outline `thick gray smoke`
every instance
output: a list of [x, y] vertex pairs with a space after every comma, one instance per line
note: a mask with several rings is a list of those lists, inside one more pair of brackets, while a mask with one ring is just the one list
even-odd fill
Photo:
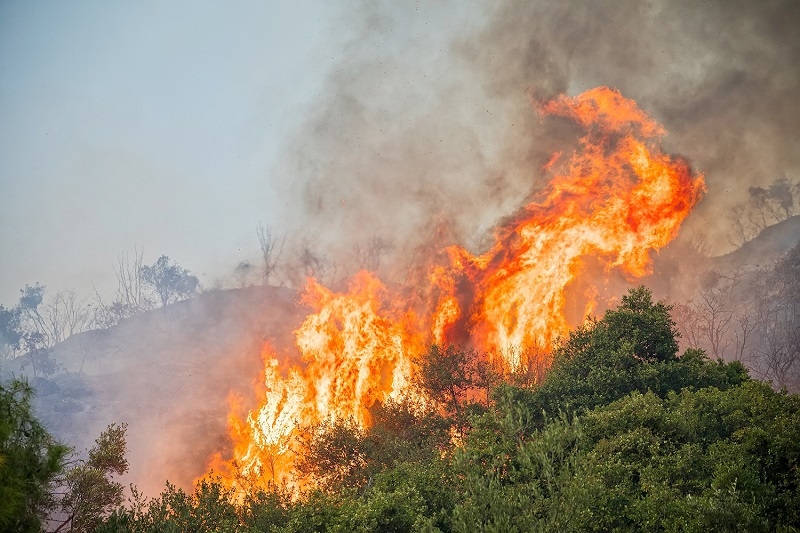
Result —
[[486, 2], [465, 9], [461, 3], [367, 3], [352, 11], [361, 15], [343, 22], [357, 37], [348, 45], [346, 59], [331, 77], [329, 90], [311, 114], [281, 172], [289, 182], [286, 206], [303, 207], [305, 237], [335, 261], [346, 262], [350, 244], [377, 235], [390, 236], [397, 251], [414, 244], [443, 222], [467, 247], [480, 248], [496, 218], [510, 212], [543, 182], [542, 164], [575, 133], [555, 119], [541, 120], [530, 105], [530, 98], [577, 93], [602, 84], [614, 87], [637, 102], [667, 129], [666, 151], [683, 155], [707, 176], [708, 195], [686, 223], [684, 233], [697, 233], [705, 239], [711, 253], [723, 253], [731, 249], [730, 219], [732, 205], [747, 200], [750, 186], [767, 186], [783, 174], [795, 182], [800, 176], [800, 102], [796, 97], [800, 82], [800, 5], [793, 1], [673, 2], [586, 1]]

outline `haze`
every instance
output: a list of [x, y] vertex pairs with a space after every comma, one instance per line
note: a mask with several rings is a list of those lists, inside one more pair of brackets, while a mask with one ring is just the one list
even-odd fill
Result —
[[797, 2], [548, 3], [482, 2], [465, 9], [461, 2], [424, 3], [304, 2], [238, 3], [234, 6], [203, 2], [140, 3], [7, 1], [0, 4], [0, 245], [4, 259], [0, 276], [0, 302], [13, 306], [22, 285], [42, 282], [51, 290], [74, 288], [83, 295], [114, 290], [113, 264], [120, 253], [141, 248], [146, 264], [165, 253], [199, 276], [205, 288], [225, 284], [238, 262], [258, 256], [255, 226], [260, 222], [287, 232], [295, 242], [310, 241], [332, 259], [349, 254], [352, 244], [377, 234], [390, 235], [396, 251], [407, 248], [436, 221], [444, 221], [465, 244], [478, 250], [497, 217], [518, 207], [559, 139], [551, 124], [546, 128], [530, 106], [530, 94], [576, 93], [598, 85], [613, 86], [635, 100], [668, 129], [667, 150], [682, 154], [706, 174], [709, 192], [683, 229], [700, 235], [714, 254], [731, 250], [730, 207], [747, 200], [750, 186], [767, 186], [782, 175], [796, 181], [800, 175], [800, 44]]

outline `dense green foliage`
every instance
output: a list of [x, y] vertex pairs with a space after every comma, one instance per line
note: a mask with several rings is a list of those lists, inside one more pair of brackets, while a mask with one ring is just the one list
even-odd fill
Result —
[[25, 381], [13, 380], [6, 383], [0, 383], [0, 531], [31, 532], [39, 530], [43, 519], [57, 505], [51, 490], [51, 484], [64, 467], [64, 460], [71, 449], [55, 441], [34, 415], [31, 406], [32, 388]]
[[281, 487], [243, 495], [235, 505], [232, 494], [218, 483], [204, 482], [191, 494], [171, 486], [149, 503], [138, 498], [113, 513], [98, 531], [370, 532], [659, 531], [797, 531], [800, 527], [800, 399], [750, 379], [740, 363], [711, 362], [697, 349], [679, 355], [669, 306], [652, 302], [650, 292], [641, 288], [630, 291], [618, 308], [576, 330], [556, 348], [549, 373], [543, 382], [525, 387], [499, 383], [472, 351], [434, 346], [421, 373], [420, 385], [439, 405], [387, 404], [372, 407], [373, 426], [364, 430], [347, 421], [309, 428], [299, 469], [316, 488], [295, 499]]
[[111, 480], [112, 475], [126, 473], [128, 466], [126, 455], [125, 425], [112, 424], [101, 434], [85, 460], [77, 459], [69, 446], [57, 442], [35, 416], [31, 404], [33, 389], [26, 381], [12, 380], [0, 384], [0, 532], [25, 533], [45, 530], [57, 532], [92, 532], [123, 499], [123, 485]]

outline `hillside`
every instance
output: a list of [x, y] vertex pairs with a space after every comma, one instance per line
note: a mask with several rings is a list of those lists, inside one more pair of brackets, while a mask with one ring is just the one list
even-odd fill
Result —
[[90, 331], [73, 336], [53, 348], [51, 354], [59, 369], [48, 377], [34, 376], [27, 355], [8, 362], [2, 366], [3, 374], [28, 375], [37, 392], [35, 407], [44, 422], [57, 437], [81, 450], [90, 447], [101, 431], [112, 422], [127, 423], [131, 470], [125, 481], [135, 482], [146, 493], [158, 493], [166, 479], [185, 487], [204, 471], [209, 454], [225, 445], [228, 394], [234, 391], [248, 400], [261, 367], [260, 352], [264, 341], [269, 341], [276, 349], [285, 350], [292, 340], [283, 338], [296, 328], [301, 319], [294, 290], [274, 287], [252, 287], [243, 289], [207, 292], [189, 301], [181, 302], [128, 319], [109, 329]]
[[712, 265], [717, 268], [728, 269], [747, 266], [769, 267], [780, 257], [800, 241], [800, 215], [795, 215], [774, 225], [768, 227], [761, 231], [758, 236], [745, 243], [738, 249], [724, 255], [712, 258]]
[[[204, 472], [209, 455], [227, 446], [226, 418], [229, 411], [229, 393], [240, 395], [246, 407], [253, 401], [252, 390], [263, 366], [259, 355], [266, 340], [281, 354], [294, 354], [293, 332], [305, 316], [292, 289], [272, 287], [251, 287], [242, 289], [209, 291], [189, 301], [181, 302], [128, 319], [111, 328], [77, 334], [52, 348], [51, 355], [59, 370], [45, 377], [33, 372], [27, 355], [2, 364], [4, 376], [26, 374], [37, 389], [36, 410], [55, 435], [80, 450], [91, 446], [95, 437], [111, 422], [128, 423], [131, 470], [126, 481], [134, 482], [148, 494], [158, 493], [166, 479], [185, 487]], [[695, 260], [677, 246], [669, 247], [655, 258], [654, 275], [645, 281], [658, 297], [680, 301], [695, 292], [703, 270], [713, 268], [726, 269], [772, 263], [800, 240], [800, 217], [796, 216], [767, 229], [735, 252], [715, 258]], [[631, 282], [620, 275], [608, 282], [607, 291], [619, 296]]]

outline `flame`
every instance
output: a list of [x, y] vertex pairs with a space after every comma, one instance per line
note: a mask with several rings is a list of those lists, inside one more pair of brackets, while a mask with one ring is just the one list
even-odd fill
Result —
[[595, 255], [609, 267], [618, 267], [633, 277], [649, 273], [650, 251], [664, 246], [676, 236], [680, 225], [705, 190], [702, 174], [693, 174], [686, 161], [667, 156], [660, 151], [659, 142], [665, 131], [632, 102], [613, 89], [599, 87], [572, 98], [563, 96], [539, 106], [540, 112], [570, 117], [586, 129], [578, 148], [563, 164], [552, 160], [548, 164], [555, 174], [538, 198], [521, 209], [512, 221], [497, 229], [495, 246], [484, 255], [474, 256], [456, 245], [449, 250], [455, 266], [473, 282], [477, 296], [470, 304], [477, 346], [504, 352], [519, 346], [550, 347], [555, 339], [567, 331], [564, 288], [580, 274], [582, 256]]
[[368, 408], [377, 401], [396, 400], [412, 394], [410, 382], [413, 371], [412, 354], [420, 354], [426, 340], [418, 327], [415, 313], [391, 305], [382, 283], [371, 273], [363, 271], [354, 276], [347, 293], [335, 293], [310, 278], [301, 301], [313, 310], [294, 334], [305, 366], [291, 368], [285, 376], [281, 375], [278, 359], [268, 346], [265, 350], [264, 401], [257, 411], [249, 413], [245, 422], [234, 416], [229, 419], [229, 428], [234, 444], [234, 464], [226, 464], [216, 456], [211, 467], [231, 482], [282, 483], [298, 487], [300, 480], [291, 478], [292, 452], [301, 429], [324, 421], [351, 420], [364, 427], [370, 424]]
[[[333, 292], [310, 278], [301, 301], [313, 309], [294, 335], [304, 364], [281, 372], [278, 358], [269, 350], [265, 350], [264, 397], [259, 409], [249, 413], [245, 421], [233, 415], [229, 423], [235, 458], [227, 463], [216, 458], [217, 471], [236, 465], [242, 476], [262, 482], [300, 483], [292, 477], [293, 447], [302, 428], [325, 421], [351, 419], [364, 428], [370, 424], [368, 409], [374, 402], [413, 394], [414, 360], [431, 344], [466, 340], [482, 352], [500, 354], [509, 370], [519, 366], [522, 360], [534, 357], [545, 363], [554, 340], [567, 331], [565, 289], [580, 276], [585, 256], [597, 257], [607, 270], [617, 267], [632, 278], [649, 273], [651, 252], [668, 244], [705, 190], [702, 174], [694, 173], [685, 161], [661, 153], [659, 142], [666, 132], [633, 102], [612, 88], [598, 87], [573, 98], [565, 96], [535, 105], [541, 114], [568, 117], [586, 130], [570, 157], [555, 153], [543, 171], [553, 176], [548, 185], [495, 232], [495, 244], [486, 252], [477, 256], [456, 245], [445, 249], [449, 264], [430, 266], [426, 284], [414, 284], [393, 298], [375, 276], [363, 270], [354, 277], [346, 294]], [[594, 309], [597, 291], [591, 288], [585, 290], [587, 314]], [[427, 301], [420, 311], [419, 300]]]

